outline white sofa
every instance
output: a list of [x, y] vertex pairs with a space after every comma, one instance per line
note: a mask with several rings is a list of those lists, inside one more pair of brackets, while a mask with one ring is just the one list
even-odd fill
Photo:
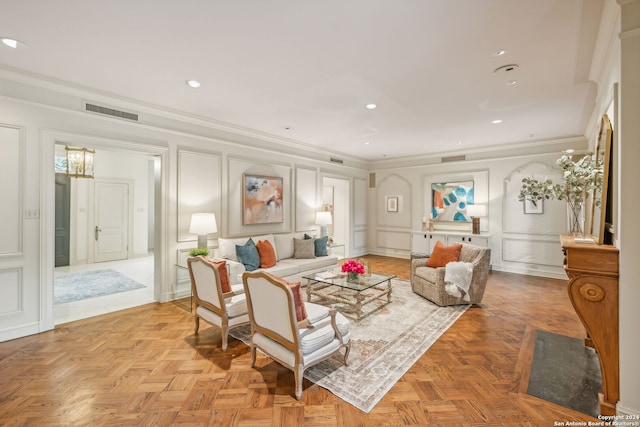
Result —
[[260, 241], [268, 240], [274, 248], [277, 262], [275, 266], [267, 268], [261, 268], [254, 271], [266, 271], [276, 276], [291, 282], [301, 281], [303, 286], [307, 282], [301, 276], [311, 273], [323, 271], [337, 265], [338, 257], [330, 254], [329, 247], [326, 252], [330, 255], [306, 259], [294, 259], [294, 238], [303, 240], [305, 232], [298, 233], [268, 234], [231, 239], [219, 239], [219, 246], [214, 252], [214, 259], [226, 259], [227, 267], [232, 283], [242, 283], [242, 273], [246, 270], [244, 265], [238, 261], [236, 254], [236, 245], [245, 245], [250, 237], [256, 245]]

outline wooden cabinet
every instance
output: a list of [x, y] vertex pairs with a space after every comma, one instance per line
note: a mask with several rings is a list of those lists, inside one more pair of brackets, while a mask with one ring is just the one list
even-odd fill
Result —
[[599, 358], [602, 378], [602, 391], [599, 395], [600, 411], [601, 415], [616, 415], [616, 403], [619, 399], [619, 298], [619, 250], [614, 246], [591, 243], [576, 243], [573, 237], [561, 235], [561, 242], [564, 255], [564, 268], [569, 279], [568, 286], [569, 297], [574, 308], [586, 330], [585, 345], [594, 347]]
[[411, 239], [411, 252], [414, 256], [418, 255], [426, 256], [430, 255], [437, 241], [439, 241], [445, 245], [451, 245], [457, 243], [464, 243], [487, 247], [489, 246], [489, 235], [485, 234], [476, 235], [468, 233], [448, 232], [439, 231], [427, 232], [413, 231]]

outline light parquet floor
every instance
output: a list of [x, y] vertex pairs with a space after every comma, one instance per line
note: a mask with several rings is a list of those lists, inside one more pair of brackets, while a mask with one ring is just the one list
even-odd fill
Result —
[[[363, 413], [325, 390], [305, 380], [302, 402], [294, 399], [293, 374], [265, 357], [259, 357], [257, 369], [251, 369], [248, 347], [232, 338], [227, 353], [221, 352], [219, 329], [202, 324], [199, 336], [193, 334], [193, 315], [171, 303], [153, 304], [60, 325], [53, 331], [0, 344], [0, 426], [208, 425], [215, 426], [489, 426], [553, 426], [556, 421], [588, 421], [592, 418], [525, 394], [536, 328], [580, 338], [583, 330], [568, 298], [564, 281], [496, 272], [491, 272], [483, 305], [470, 308], [413, 366], [369, 414]], [[374, 270], [392, 273], [401, 278], [409, 279], [409, 260], [370, 256]]]

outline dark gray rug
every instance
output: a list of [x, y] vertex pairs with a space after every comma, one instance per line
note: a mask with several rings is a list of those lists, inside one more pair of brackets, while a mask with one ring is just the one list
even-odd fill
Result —
[[598, 394], [601, 390], [601, 375], [598, 357], [593, 348], [585, 347], [583, 339], [573, 338], [544, 331], [536, 330], [536, 341], [527, 392], [529, 394], [588, 415], [595, 417], [599, 416]]
[[146, 287], [144, 285], [112, 269], [103, 269], [91, 271], [55, 274], [54, 283], [54, 292], [55, 304], [59, 304], [74, 301], [108, 295]]

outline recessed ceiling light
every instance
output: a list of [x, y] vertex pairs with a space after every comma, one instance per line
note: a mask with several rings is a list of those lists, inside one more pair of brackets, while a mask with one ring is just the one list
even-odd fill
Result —
[[505, 82], [505, 85], [510, 86], [517, 84], [517, 81], [515, 80], [510, 80]]
[[369, 145], [372, 143], [368, 142], [364, 142], [364, 145]]
[[370, 109], [374, 109], [378, 106], [376, 104], [372, 103], [366, 105], [366, 108], [372, 110]]
[[285, 125], [284, 130], [290, 130], [293, 128], [290, 126], [286, 126]]
[[186, 83], [189, 87], [194, 88], [199, 88], [201, 85], [201, 83], [195, 80], [187, 80]]
[[490, 122], [493, 124], [499, 124], [503, 122], [503, 120], [499, 119], [497, 119]]
[[29, 46], [25, 43], [16, 39], [11, 38], [7, 37], [1, 37], [0, 39], [4, 45], [5, 45], [11, 48], [16, 49], [20, 47], [25, 47]]
[[496, 50], [498, 51], [494, 52], [494, 56], [502, 56], [506, 54], [506, 50], [500, 49], [502, 50]]

